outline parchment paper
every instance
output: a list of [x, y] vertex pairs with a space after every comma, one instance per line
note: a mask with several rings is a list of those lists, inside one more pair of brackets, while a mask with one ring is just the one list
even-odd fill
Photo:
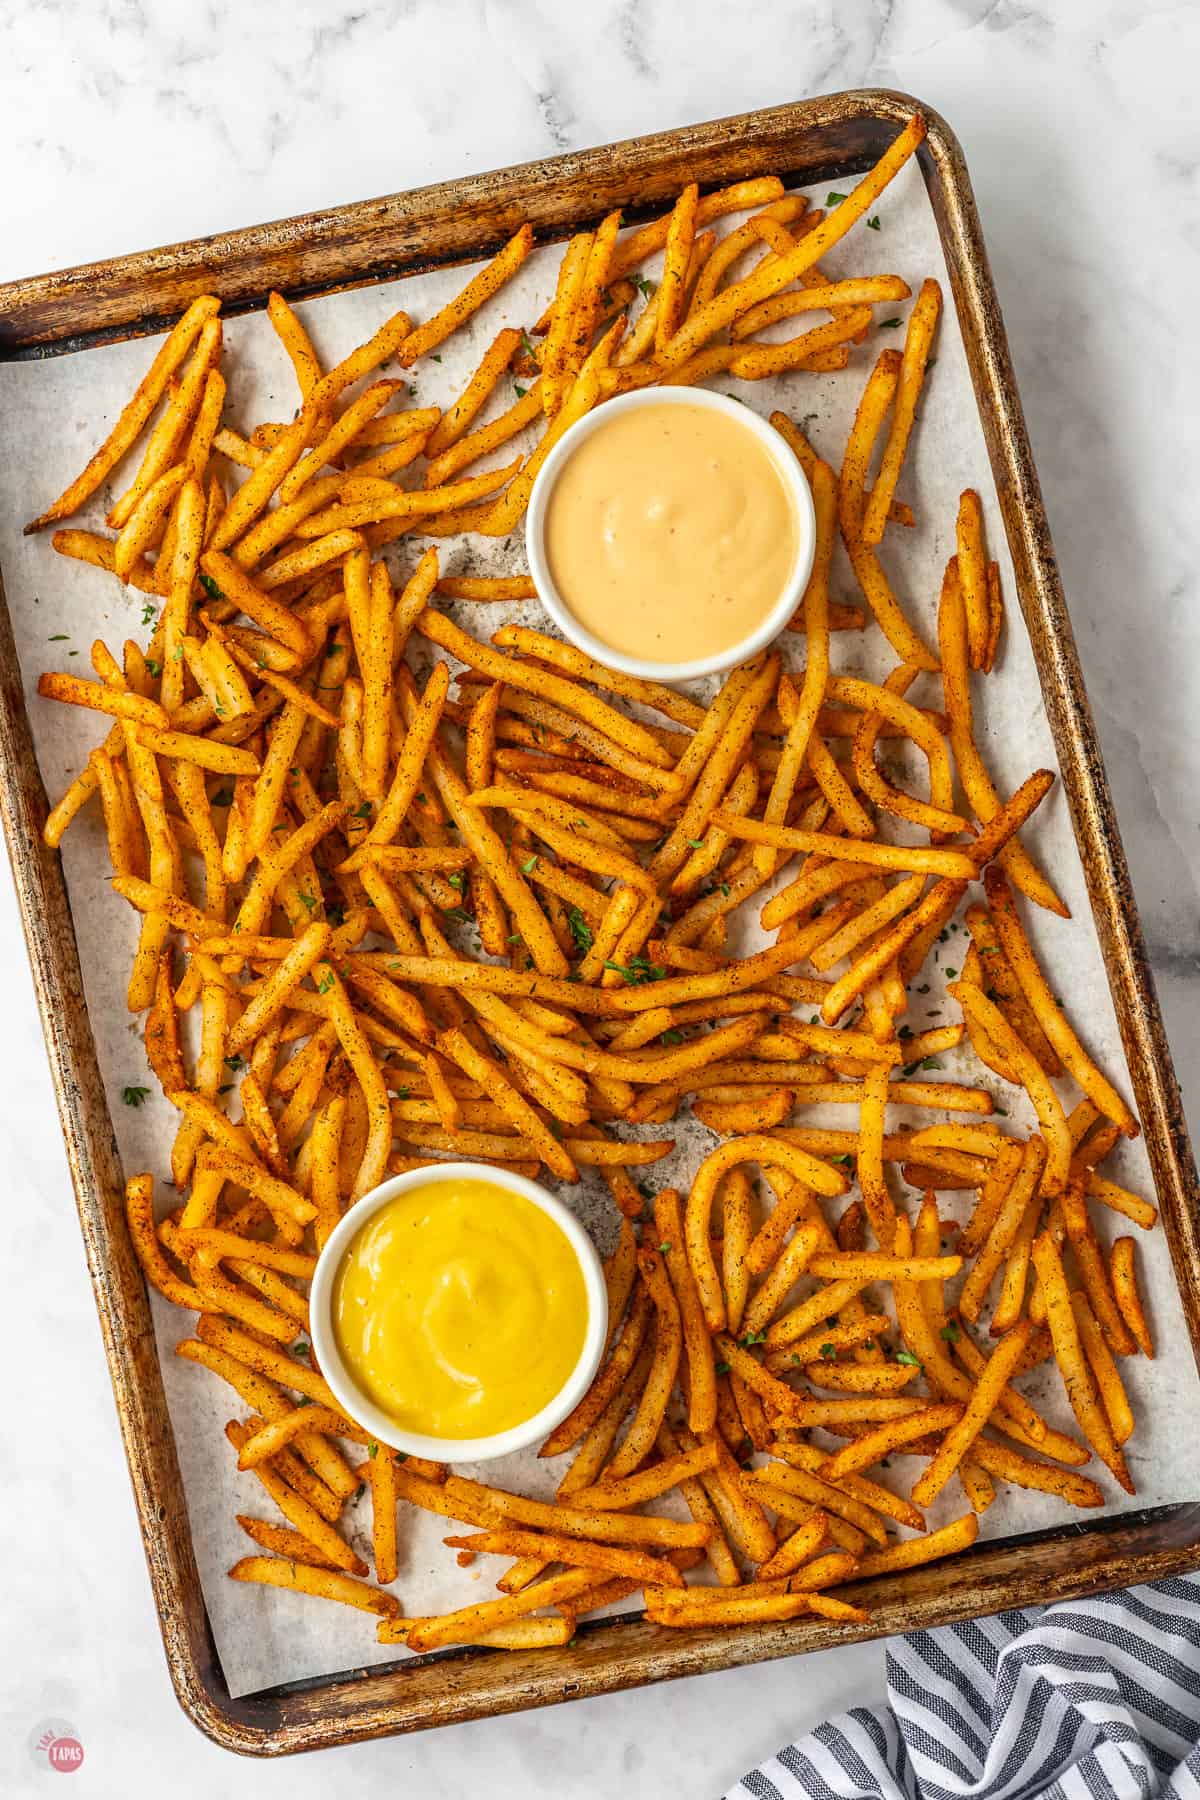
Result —
[[[105, 732], [97, 716], [37, 698], [38, 673], [53, 666], [90, 676], [89, 645], [101, 635], [118, 655], [125, 636], [147, 641], [156, 606], [101, 571], [54, 555], [46, 535], [25, 539], [20, 530], [82, 467], [151, 359], [153, 343], [138, 340], [60, 358], [0, 366], [0, 554], [41, 768], [53, 802]], [[975, 686], [979, 740], [998, 787], [1008, 793], [1036, 766], [1056, 766], [1029, 644], [1020, 615], [975, 405], [932, 215], [916, 170], [910, 166], [881, 200], [878, 231], [860, 228], [824, 265], [837, 273], [895, 272], [916, 291], [926, 274], [941, 279], [947, 308], [898, 496], [914, 505], [917, 529], [890, 528], [882, 555], [898, 595], [930, 644], [936, 644], [935, 605], [962, 487], [973, 484], [985, 498], [990, 550], [1001, 562], [1008, 621], [995, 674]], [[201, 1578], [223, 1668], [233, 1695], [405, 1655], [376, 1644], [370, 1617], [306, 1597], [230, 1582], [224, 1571], [253, 1548], [234, 1522], [234, 1512], [277, 1516], [253, 1474], [238, 1475], [222, 1425], [247, 1410], [222, 1381], [171, 1354], [194, 1320], [153, 1295], [154, 1316]], [[107, 851], [98, 807], [89, 808], [66, 834], [63, 851], [93, 1028], [126, 1171], [154, 1170], [164, 1206], [176, 1200], [166, 1183], [176, 1116], [158, 1093], [124, 996], [136, 934], [135, 914], [109, 890]], [[1100, 1233], [1134, 1232], [1159, 1355], [1121, 1364], [1139, 1423], [1126, 1452], [1139, 1492], [1130, 1500], [1100, 1471], [1112, 1512], [1200, 1496], [1200, 1438], [1177, 1427], [1197, 1406], [1198, 1382], [1164, 1239], [1095, 1208]], [[1073, 911], [1070, 923], [1024, 908], [1038, 951], [1094, 1055], [1128, 1089], [1118, 1034], [1063, 794], [1054, 792], [1025, 835]], [[902, 344], [903, 328], [879, 328], [839, 374], [799, 373], [756, 384], [716, 382], [762, 412], [786, 408], [836, 466], [873, 356], [884, 343]], [[552, 292], [559, 250], [538, 253], [482, 315], [411, 375], [417, 404], [451, 401], [502, 323], [532, 325]], [[301, 309], [326, 367], [365, 338], [400, 305], [423, 319], [464, 281], [467, 271], [452, 270], [309, 302]], [[441, 1543], [447, 1523], [404, 1507], [398, 1594], [407, 1613], [429, 1613], [490, 1595], [502, 1563], [489, 1557], [462, 1571]], [[226, 322], [227, 421], [245, 431], [264, 418], [290, 419], [297, 400], [291, 369], [263, 313]], [[981, 1522], [986, 1539], [1093, 1518], [1043, 1496], [1003, 1487]], [[966, 956], [961, 928], [938, 948], [907, 1017], [914, 1032], [959, 1016], [941, 990]], [[441, 544], [443, 573], [524, 571], [520, 534], [511, 542], [454, 539]], [[881, 679], [896, 659], [875, 627], [834, 636], [834, 669]], [[686, 1183], [713, 1137], [685, 1109], [674, 1125], [678, 1148], [649, 1172], [653, 1187]], [[477, 1472], [500, 1484], [548, 1497], [564, 1466], [525, 1453]], [[567, 1195], [606, 1252], [615, 1234], [616, 1216], [602, 1184], [592, 1176]], [[537, 604], [449, 609], [480, 637], [511, 618], [548, 628]], [[1021, 1386], [1056, 1426], [1074, 1429], [1054, 1367], [1045, 1365]], [[1149, 1195], [1152, 1181], [1141, 1145], [1124, 1145], [1108, 1166], [1122, 1183]], [[940, 1058], [949, 1078], [1002, 1088], [967, 1050]], [[855, 1109], [824, 1107], [801, 1112], [801, 1122], [854, 1128]], [[369, 1555], [369, 1500], [350, 1506], [347, 1534]], [[1014, 1131], [1034, 1124], [1022, 1095], [1002, 1090]], [[929, 1517], [934, 1525], [964, 1509], [955, 1483]], [[833, 597], [862, 601], [843, 561], [838, 563]], [[390, 551], [399, 570], [410, 568], [423, 543], [413, 538]], [[938, 705], [936, 678], [923, 677], [909, 697]], [[893, 1107], [888, 1127], [941, 1117]], [[943, 1195], [942, 1213], [961, 1216], [971, 1196]], [[905, 1487], [920, 1465], [904, 1458], [890, 1478]], [[910, 302], [876, 308], [876, 320], [907, 317]], [[140, 1107], [121, 1103], [127, 1085], [152, 1089]], [[803, 662], [803, 637], [784, 645], [790, 663]], [[99, 525], [108, 500], [102, 494], [83, 522]], [[737, 948], [763, 942], [752, 920]], [[507, 383], [487, 416], [512, 403]]]

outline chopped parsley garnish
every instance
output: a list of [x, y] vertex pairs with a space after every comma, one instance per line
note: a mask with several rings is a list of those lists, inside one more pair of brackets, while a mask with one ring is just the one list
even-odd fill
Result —
[[755, 1345], [765, 1342], [767, 1334], [766, 1329], [764, 1328], [758, 1331], [750, 1333], [740, 1341], [743, 1348], [748, 1349]]
[[672, 1247], [671, 1243], [669, 1241], [665, 1241], [659, 1244], [659, 1253], [665, 1256], [671, 1251]]
[[832, 190], [827, 193], [825, 205], [831, 207], [839, 205], [847, 198], [846, 194], [836, 190]]
[[207, 574], [201, 573], [198, 580], [206, 593], [211, 599], [219, 601], [224, 600], [226, 596], [215, 581]]
[[246, 1067], [245, 1059], [239, 1055], [233, 1055], [224, 1058], [225, 1065], [233, 1072], [238, 1072]]
[[892, 329], [900, 327], [903, 321], [900, 317], [893, 317], [886, 320], [879, 321], [878, 329]]
[[319, 980], [317, 990], [319, 994], [324, 994], [332, 990], [334, 986], [334, 977], [332, 972], [328, 972]]
[[714, 1372], [718, 1375], [722, 1375], [728, 1373], [730, 1369], [730, 1364], [724, 1361], [720, 1361], [715, 1364]]
[[520, 865], [522, 874], [526, 875], [530, 875], [537, 869], [539, 862], [539, 857], [536, 852]]
[[145, 660], [147, 670], [153, 678], [158, 678], [161, 674], [161, 663], [156, 659], [147, 657]]
[[899, 1350], [896, 1354], [896, 1361], [904, 1365], [921, 1369], [922, 1365], [919, 1359], [907, 1348]]
[[643, 299], [647, 301], [653, 297], [657, 290], [657, 284], [644, 275], [637, 275], [632, 278], [635, 286], [641, 294]]
[[659, 1043], [664, 1047], [671, 1047], [679, 1045], [684, 1041], [682, 1033], [674, 1029], [670, 1029], [660, 1034]]
[[832, 1360], [836, 1359], [836, 1348], [831, 1342], [825, 1342], [820, 1347], [820, 1356], [825, 1360]]
[[605, 960], [604, 967], [621, 975], [629, 985], [640, 985], [663, 979], [667, 976], [669, 971], [665, 967], [651, 963], [643, 953], [630, 959], [629, 963], [624, 965], [610, 960]]
[[567, 913], [567, 922], [573, 940], [580, 955], [585, 956], [592, 948], [594, 941], [594, 931], [578, 906], [571, 906]]
[[699, 850], [705, 848], [705, 840], [693, 840], [687, 840], [688, 846], [694, 850]]
[[152, 1091], [149, 1087], [133, 1085], [123, 1087], [122, 1098], [125, 1105], [133, 1107], [140, 1107]]
[[879, 215], [874, 215], [866, 220], [867, 228], [877, 231], [881, 230], [881, 225]]
[[939, 1335], [943, 1340], [952, 1343], [957, 1343], [961, 1337], [961, 1329], [956, 1321], [951, 1320], [941, 1328]]
[[514, 391], [519, 398], [525, 398], [529, 390], [527, 387], [514, 382]]

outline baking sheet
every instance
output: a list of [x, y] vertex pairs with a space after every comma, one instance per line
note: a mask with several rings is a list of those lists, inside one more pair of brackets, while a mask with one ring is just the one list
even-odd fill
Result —
[[[19, 530], [82, 466], [149, 362], [153, 346], [137, 340], [70, 357], [0, 366], [0, 551], [39, 761], [53, 801], [104, 733], [96, 716], [38, 700], [35, 679], [48, 666], [89, 674], [88, 652], [96, 635], [116, 649], [127, 635], [145, 643], [152, 625], [146, 598], [96, 570], [55, 556], [46, 536], [24, 540]], [[224, 1383], [170, 1354], [194, 1321], [153, 1295], [155, 1323], [204, 1594], [223, 1668], [233, 1696], [405, 1655], [377, 1645], [368, 1617], [295, 1595], [228, 1582], [224, 1570], [251, 1547], [234, 1522], [236, 1510], [271, 1518], [275, 1512], [253, 1475], [237, 1475], [223, 1423], [246, 1410]], [[891, 529], [882, 556], [907, 610], [931, 644], [941, 571], [952, 547], [958, 493], [972, 484], [984, 495], [991, 552], [1000, 559], [1009, 620], [995, 674], [977, 685], [977, 725], [985, 756], [1002, 792], [1054, 758], [1029, 646], [1019, 614], [965, 359], [952, 312], [944, 321], [899, 495], [916, 509], [917, 530]], [[136, 936], [136, 916], [108, 890], [106, 847], [98, 811], [88, 810], [67, 833], [63, 854], [91, 1018], [125, 1169], [153, 1169], [164, 1206], [176, 1199], [166, 1182], [176, 1118], [146, 1071], [138, 1021], [125, 1011], [125, 985]], [[1132, 1358], [1122, 1368], [1140, 1424], [1126, 1451], [1139, 1493], [1131, 1500], [1101, 1476], [1113, 1512], [1195, 1498], [1200, 1491], [1200, 1447], [1174, 1440], [1164, 1456], [1171, 1414], [1196, 1403], [1197, 1377], [1164, 1240], [1096, 1210], [1101, 1233], [1136, 1232], [1159, 1353], [1153, 1366]], [[1124, 1069], [1119, 1039], [1063, 794], [1054, 793], [1025, 835], [1072, 909], [1073, 924], [1025, 909], [1037, 947], [1091, 1049], [1111, 1072]], [[859, 231], [825, 263], [832, 273], [898, 272], [916, 289], [928, 273], [950, 286], [919, 172], [910, 165], [882, 198], [878, 232]], [[903, 342], [898, 328], [877, 330], [843, 373], [794, 375], [756, 384], [714, 382], [765, 413], [780, 405], [803, 423], [818, 448], [836, 462], [877, 347]], [[501, 324], [532, 324], [552, 291], [559, 250], [540, 252], [471, 326], [411, 373], [415, 405], [450, 401]], [[424, 318], [460, 286], [469, 271], [456, 269], [309, 302], [301, 309], [326, 367], [370, 334], [399, 305]], [[263, 314], [226, 322], [227, 420], [240, 429], [292, 414], [297, 400], [290, 366]], [[502, 1564], [488, 1557], [461, 1571], [441, 1542], [447, 1523], [405, 1508], [397, 1593], [409, 1613], [437, 1611], [488, 1595]], [[987, 1538], [1092, 1518], [1048, 1498], [1001, 1488], [981, 1527]], [[914, 1031], [958, 1016], [941, 989], [966, 954], [961, 929], [938, 949], [907, 1018]], [[441, 543], [443, 573], [504, 573], [525, 568], [520, 540], [459, 539]], [[672, 1128], [677, 1150], [648, 1172], [654, 1185], [685, 1184], [714, 1139], [685, 1109]], [[880, 632], [834, 637], [834, 669], [880, 678], [895, 661]], [[471, 1472], [533, 1494], [549, 1495], [563, 1467], [525, 1454]], [[603, 1184], [594, 1176], [565, 1194], [606, 1251], [617, 1221]], [[546, 627], [536, 602], [516, 606], [448, 608], [481, 637], [509, 618]], [[1056, 1425], [1072, 1425], [1053, 1370], [1043, 1367], [1021, 1385]], [[1127, 1185], [1149, 1193], [1150, 1171], [1141, 1146], [1123, 1146], [1108, 1166]], [[949, 1078], [1001, 1088], [965, 1050], [940, 1058]], [[853, 1108], [804, 1108], [803, 1123], [852, 1127]], [[369, 1551], [369, 1500], [348, 1509], [348, 1536]], [[1014, 1130], [1033, 1125], [1022, 1096], [1003, 1088]], [[409, 568], [423, 544], [418, 538], [388, 552], [398, 570]], [[955, 1488], [929, 1515], [933, 1525], [963, 1509]], [[843, 562], [831, 589], [836, 598], [860, 599]], [[911, 697], [936, 705], [937, 678], [922, 677]], [[941, 1117], [894, 1107], [888, 1125]], [[127, 1085], [153, 1089], [141, 1107], [121, 1103]], [[945, 1195], [942, 1211], [960, 1217], [970, 1196]], [[736, 947], [749, 950], [762, 941], [751, 919]], [[908, 302], [876, 309], [876, 320], [907, 316]], [[783, 645], [790, 664], [803, 660], [803, 637]], [[98, 524], [109, 500], [102, 496], [80, 523]], [[903, 1485], [920, 1466], [908, 1458], [894, 1472]], [[506, 389], [485, 417], [511, 403]]]

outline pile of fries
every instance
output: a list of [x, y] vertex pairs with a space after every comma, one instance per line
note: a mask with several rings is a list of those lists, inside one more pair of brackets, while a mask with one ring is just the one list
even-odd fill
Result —
[[[1020, 905], [1067, 910], [1017, 835], [1053, 784], [1042, 770], [1003, 800], [975, 743], [972, 682], [993, 667], [1004, 614], [977, 494], [964, 493], [931, 645], [903, 612], [880, 559], [887, 528], [913, 523], [896, 494], [941, 308], [937, 282], [921, 286], [902, 347], [877, 356], [837, 469], [784, 414], [773, 419], [809, 473], [818, 521], [817, 561], [794, 628], [805, 665], [790, 673], [777, 649], [730, 673], [710, 702], [611, 671], [540, 631], [509, 625], [480, 642], [438, 605], [532, 597], [526, 577], [442, 578], [430, 546], [395, 579], [384, 545], [515, 530], [544, 455], [575, 418], [630, 386], [843, 368], [872, 325], [872, 306], [910, 295], [896, 275], [832, 281], [818, 259], [864, 217], [924, 134], [916, 119], [855, 188], [824, 214], [765, 178], [702, 197], [689, 187], [669, 215], [619, 237], [619, 214], [569, 241], [547, 314], [530, 330], [502, 329], [454, 405], [414, 407], [403, 376], [497, 292], [531, 250], [528, 226], [443, 311], [415, 327], [402, 312], [329, 371], [281, 296], [268, 309], [301, 388], [297, 417], [240, 435], [225, 423], [218, 300], [198, 298], [168, 336], [105, 444], [31, 530], [74, 515], [144, 435], [142, 460], [99, 531], [60, 529], [53, 544], [163, 601], [148, 648], [93, 646], [94, 681], [47, 673], [41, 694], [109, 715], [111, 730], [48, 819], [49, 844], [98, 796], [118, 894], [142, 915], [127, 1004], [144, 1017], [148, 1062], [180, 1116], [165, 1213], [147, 1173], [128, 1181], [128, 1227], [150, 1284], [199, 1319], [177, 1353], [228, 1381], [249, 1410], [227, 1437], [286, 1523], [237, 1515], [256, 1548], [230, 1575], [322, 1596], [380, 1614], [379, 1638], [410, 1647], [564, 1645], [582, 1617], [636, 1592], [662, 1626], [866, 1616], [833, 1589], [965, 1549], [1001, 1481], [1095, 1508], [1092, 1454], [1132, 1493], [1122, 1448], [1134, 1425], [1116, 1359], [1151, 1348], [1128, 1235], [1102, 1250], [1091, 1211], [1108, 1208], [1148, 1230], [1155, 1209], [1099, 1172], [1117, 1139], [1138, 1132], [1129, 1107], [1089, 1057], [1034, 957]], [[375, 1444], [340, 1412], [308, 1349], [305, 1283], [342, 1210], [385, 1177], [449, 1156], [570, 1182], [599, 1169], [621, 1217], [607, 1271], [611, 1341], [595, 1385], [542, 1451], [573, 1454], [551, 1504], [483, 1485]], [[483, 1553], [514, 1558], [494, 1598], [439, 1618], [405, 1617], [393, 1592], [402, 1519], [416, 1506], [470, 1528], [445, 1540], [465, 1565]], [[902, 1021], [935, 945], [964, 905], [970, 953], [951, 988], [962, 1021], [914, 1032]], [[989, 1088], [920, 1077], [927, 1061], [962, 1044], [1033, 1103], [1035, 1133], [1003, 1128]], [[634, 1182], [674, 1147], [668, 1128], [687, 1097], [717, 1139], [686, 1195]], [[832, 633], [861, 630], [873, 617], [899, 660], [882, 685], [832, 669]], [[1023, 1376], [1056, 1363], [1084, 1441], [1052, 1429], [1019, 1390]], [[886, 741], [916, 747], [928, 769], [928, 798], [902, 788], [876, 759]], [[338, 1522], [363, 1483], [371, 1490], [375, 1581]], [[829, 598], [830, 565], [839, 534], [868, 610]], [[893, 1451], [928, 1460], [907, 1498], [878, 1478]], [[727, 934], [752, 905], [773, 944], [737, 957]], [[531, 425], [537, 446], [498, 470], [466, 471]], [[780, 344], [755, 334], [815, 308], [830, 319]], [[932, 1532], [923, 1513], [954, 1480], [966, 1509]], [[509, 410], [476, 423], [509, 374], [529, 383]], [[847, 1106], [855, 1127], [810, 1129], [805, 1107]], [[911, 1220], [892, 1192], [889, 1163], [923, 1196]], [[663, 277], [638, 310], [641, 262], [661, 250]], [[938, 1192], [975, 1196], [963, 1225], [939, 1215]], [[939, 1115], [921, 1128], [888, 1131], [894, 1105]], [[940, 711], [908, 697], [940, 677]], [[669, 1495], [691, 1519], [642, 1511]], [[720, 239], [710, 226], [734, 211], [750, 215]], [[199, 1018], [195, 1055], [181, 1041], [186, 1014]], [[407, 654], [436, 657], [422, 687]]]

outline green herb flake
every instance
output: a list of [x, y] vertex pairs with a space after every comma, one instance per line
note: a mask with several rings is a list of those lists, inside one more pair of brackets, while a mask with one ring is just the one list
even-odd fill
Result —
[[239, 1055], [234, 1055], [223, 1058], [225, 1065], [233, 1072], [238, 1072], [242, 1070], [246, 1067], [245, 1059]]
[[594, 941], [594, 931], [578, 906], [573, 906], [568, 909], [567, 922], [573, 940], [580, 955], [585, 956], [592, 948]]
[[644, 275], [637, 275], [632, 278], [635, 286], [641, 294], [644, 300], [649, 301], [657, 291], [657, 284]]
[[664, 1047], [673, 1047], [682, 1044], [684, 1040], [682, 1033], [674, 1029], [669, 1029], [661, 1034], [659, 1038], [660, 1045]]
[[663, 1241], [658, 1247], [661, 1255], [665, 1256], [671, 1252], [672, 1244], [668, 1241]]
[[866, 220], [867, 228], [877, 231], [881, 230], [881, 224], [879, 215], [874, 215]]
[[820, 1356], [825, 1360], [836, 1360], [836, 1348], [831, 1342], [825, 1342], [820, 1347]]
[[839, 205], [846, 200], [848, 196], [844, 193], [836, 190], [832, 190], [827, 193], [825, 204], [828, 207], [833, 207]]
[[133, 1085], [123, 1087], [122, 1096], [123, 1103], [131, 1107], [140, 1107], [149, 1096], [152, 1090], [148, 1087]]
[[377, 1457], [379, 1449], [378, 1442], [371, 1440], [368, 1444], [368, 1455], [369, 1459], [373, 1460]]
[[886, 320], [879, 321], [878, 325], [878, 329], [885, 330], [899, 328], [903, 322], [900, 317], [893, 317]]
[[319, 994], [324, 994], [332, 991], [334, 984], [334, 977], [331, 972], [327, 972], [318, 983], [317, 990]]
[[211, 798], [211, 805], [219, 807], [227, 807], [232, 804], [234, 796], [231, 788], [220, 788]]
[[539, 862], [539, 856], [536, 852], [520, 865], [522, 874], [527, 875], [531, 875], [537, 869]]
[[215, 581], [208, 574], [200, 573], [199, 580], [201, 585], [208, 596], [215, 601], [225, 600], [226, 596]]
[[899, 1350], [896, 1354], [896, 1359], [900, 1364], [920, 1370], [923, 1366], [918, 1358], [907, 1348]]
[[145, 660], [147, 670], [153, 678], [157, 679], [161, 674], [162, 665], [158, 660], [148, 657]]
[[756, 1332], [750, 1333], [740, 1341], [743, 1348], [748, 1349], [755, 1345], [765, 1342], [767, 1334], [765, 1328]]
[[646, 956], [643, 954], [633, 957], [626, 966], [610, 960], [604, 962], [604, 968], [620, 974], [629, 985], [640, 985], [664, 979], [670, 973], [665, 967], [650, 963]]
[[694, 850], [702, 850], [705, 846], [705, 840], [693, 840], [687, 840], [688, 846]]
[[296, 1357], [303, 1359], [309, 1358], [310, 1354], [310, 1344], [305, 1340], [300, 1338], [292, 1347], [292, 1354]]
[[940, 1329], [939, 1336], [945, 1341], [953, 1344], [958, 1342], [961, 1337], [961, 1329], [957, 1321], [951, 1320]]
[[720, 1361], [715, 1364], [714, 1372], [718, 1375], [728, 1374], [730, 1370], [730, 1364], [724, 1361]]

